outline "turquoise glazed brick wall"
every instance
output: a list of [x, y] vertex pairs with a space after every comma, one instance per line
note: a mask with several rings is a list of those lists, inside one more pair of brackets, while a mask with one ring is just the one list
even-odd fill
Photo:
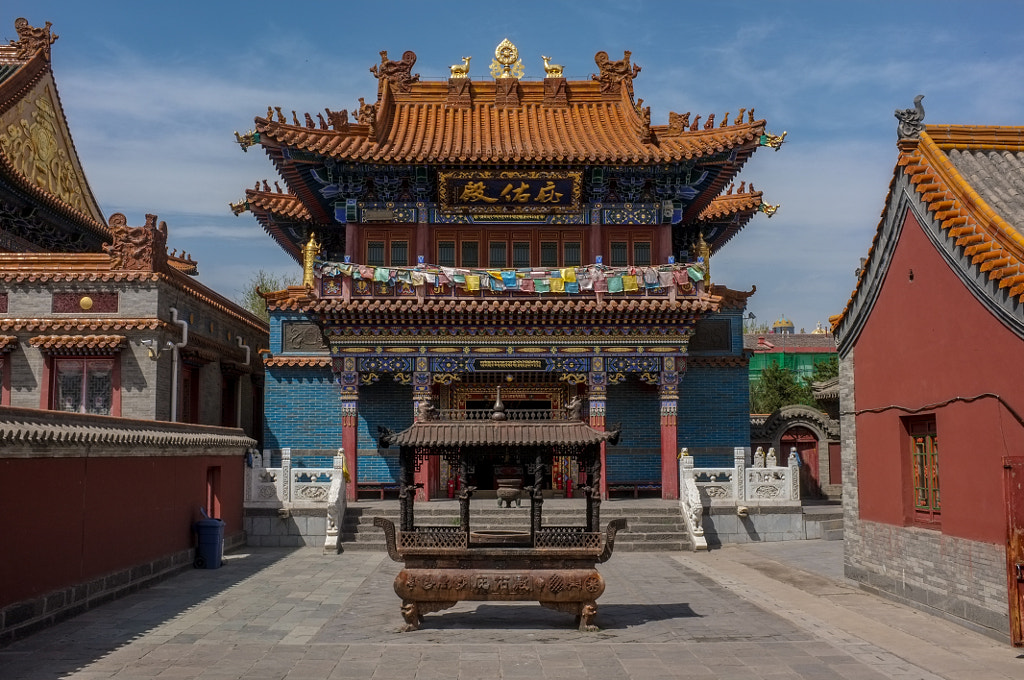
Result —
[[731, 352], [693, 352], [679, 386], [678, 431], [677, 448], [688, 447], [697, 467], [733, 467], [733, 447], [748, 447], [750, 443], [749, 369], [747, 365], [725, 366], [701, 365], [700, 356], [743, 356], [742, 320], [743, 310], [726, 310], [709, 318], [728, 319], [730, 323]]
[[278, 449], [288, 447], [299, 449], [335, 449], [341, 446], [342, 433], [340, 391], [330, 367], [277, 367], [266, 370], [264, 402], [264, 446], [268, 449]]
[[641, 481], [656, 481], [661, 479], [660, 447], [661, 443], [660, 420], [660, 401], [658, 387], [646, 384], [633, 377], [624, 382], [608, 387], [605, 422], [609, 428], [618, 424], [623, 426], [618, 445], [607, 447], [606, 474], [609, 482]]
[[387, 382], [391, 376], [384, 376], [380, 382], [360, 387], [358, 409], [358, 480], [363, 481], [395, 482], [399, 477], [399, 451], [397, 447], [378, 449], [378, 426], [384, 426], [396, 432], [412, 426], [414, 407], [412, 386]]
[[661, 480], [661, 459], [660, 452], [656, 454], [617, 454], [609, 446], [606, 458], [607, 471], [606, 475], [608, 482], [657, 481]]
[[607, 387], [606, 413], [605, 422], [608, 427], [622, 425], [622, 430], [618, 447], [608, 447], [609, 451], [615, 448], [631, 448], [642, 447], [653, 448], [660, 451], [660, 402], [657, 386], [648, 385], [633, 377], [621, 383]]

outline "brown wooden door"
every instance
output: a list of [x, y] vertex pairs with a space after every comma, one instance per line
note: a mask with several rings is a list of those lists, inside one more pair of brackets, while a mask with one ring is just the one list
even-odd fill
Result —
[[1005, 457], [1004, 461], [1005, 483], [1005, 494], [1007, 505], [1008, 526], [1007, 541], [1007, 569], [1011, 642], [1015, 646], [1024, 646], [1024, 457]]

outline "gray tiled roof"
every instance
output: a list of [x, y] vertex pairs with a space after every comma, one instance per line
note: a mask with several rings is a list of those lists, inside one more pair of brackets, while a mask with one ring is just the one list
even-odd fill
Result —
[[1024, 226], [1024, 151], [969, 149], [952, 149], [947, 152], [948, 157], [957, 170], [995, 212], [1013, 226], [1020, 229]]

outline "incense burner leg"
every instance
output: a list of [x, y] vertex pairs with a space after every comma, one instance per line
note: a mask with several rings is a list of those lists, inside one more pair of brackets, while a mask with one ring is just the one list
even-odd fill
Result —
[[546, 601], [542, 600], [538, 603], [549, 609], [574, 615], [576, 624], [581, 632], [594, 632], [600, 630], [598, 626], [593, 622], [597, 612], [597, 606], [596, 601], [576, 602], [564, 602]]
[[408, 632], [418, 630], [425, 614], [444, 610], [452, 607], [458, 602], [454, 601], [416, 601], [403, 599], [401, 610], [402, 615], [405, 621], [405, 625], [401, 628], [401, 632]]

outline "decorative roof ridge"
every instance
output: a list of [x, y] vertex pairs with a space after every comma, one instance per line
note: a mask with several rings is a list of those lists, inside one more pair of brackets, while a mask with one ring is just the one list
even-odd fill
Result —
[[168, 267], [165, 272], [160, 272], [160, 277], [178, 288], [209, 305], [261, 333], [269, 333], [269, 325], [264, 321], [244, 308], [184, 273]]
[[263, 356], [263, 363], [265, 367], [328, 367], [332, 365], [332, 357], [323, 355], [313, 356], [299, 356], [295, 355], [277, 356], [272, 356], [265, 354]]
[[45, 351], [56, 349], [67, 349], [120, 350], [124, 345], [126, 336], [120, 335], [37, 335], [29, 339], [29, 345]]
[[924, 133], [936, 147], [944, 151], [959, 149], [1024, 151], [1024, 126], [943, 125], [926, 125]]
[[176, 331], [177, 327], [155, 318], [112, 318], [0, 318], [0, 330], [11, 331], [75, 330], [80, 331], [93, 330], [151, 330], [162, 329], [168, 331]]
[[[953, 239], [955, 248], [972, 261], [969, 266], [989, 275], [988, 280], [999, 279], [999, 288], [1009, 288], [1009, 296], [1024, 299], [1024, 236], [993, 210], [954, 166], [941, 146], [930, 135], [934, 131], [947, 141], [957, 138], [980, 126], [925, 126], [918, 138], [902, 138], [898, 144], [900, 151], [878, 225], [867, 255], [861, 261], [855, 286], [843, 311], [829, 318], [832, 332], [841, 336], [840, 327], [855, 305], [870, 267], [876, 258], [879, 243], [886, 225], [886, 215], [890, 209], [894, 190], [901, 174], [909, 180], [909, 186], [946, 239]], [[964, 149], [977, 147], [958, 144], [952, 148]]]
[[[1024, 260], [1024, 235], [1009, 223], [990, 206], [961, 174], [940, 146], [936, 145], [927, 128], [919, 141], [918, 150], [932, 164], [924, 169], [926, 174], [929, 170], [939, 175], [949, 189], [956, 194], [956, 198], [961, 204], [958, 217], [962, 216], [972, 218], [1001, 245], [1009, 250], [1019, 260]], [[929, 205], [929, 212], [934, 212], [936, 219], [940, 219], [939, 207], [946, 207], [942, 202], [926, 201]], [[924, 199], [927, 187], [927, 182], [917, 182], [916, 186], [917, 192]], [[956, 216], [950, 215], [944, 211], [941, 217], [943, 222]], [[949, 148], [966, 149], [977, 149], [977, 146], [958, 146]], [[912, 159], [908, 157], [908, 163], [903, 167], [906, 173]], [[954, 203], [951, 207], [955, 210], [958, 206]], [[1024, 128], [1019, 128], [1020, 132], [1024, 134]], [[905, 152], [902, 156], [909, 156]]]
[[[164, 450], [169, 455], [182, 455], [181, 448], [202, 447], [225, 448], [250, 448], [257, 443], [238, 429], [231, 428], [140, 420], [117, 417], [2, 406], [0, 410], [0, 442], [5, 448], [4, 456], [20, 456], [25, 454], [11, 452], [10, 447], [47, 445], [46, 456], [62, 456], [53, 449], [65, 447], [74, 450], [65, 455], [90, 456], [88, 449], [82, 451], [82, 444], [88, 444], [124, 447], [144, 452], [137, 455], [162, 455]], [[111, 455], [107, 450], [95, 455]]]
[[720, 284], [712, 285], [710, 293], [713, 298], [717, 298], [723, 308], [742, 309], [746, 307], [747, 300], [756, 293], [756, 285], [753, 285], [749, 291], [741, 291], [732, 289]]

